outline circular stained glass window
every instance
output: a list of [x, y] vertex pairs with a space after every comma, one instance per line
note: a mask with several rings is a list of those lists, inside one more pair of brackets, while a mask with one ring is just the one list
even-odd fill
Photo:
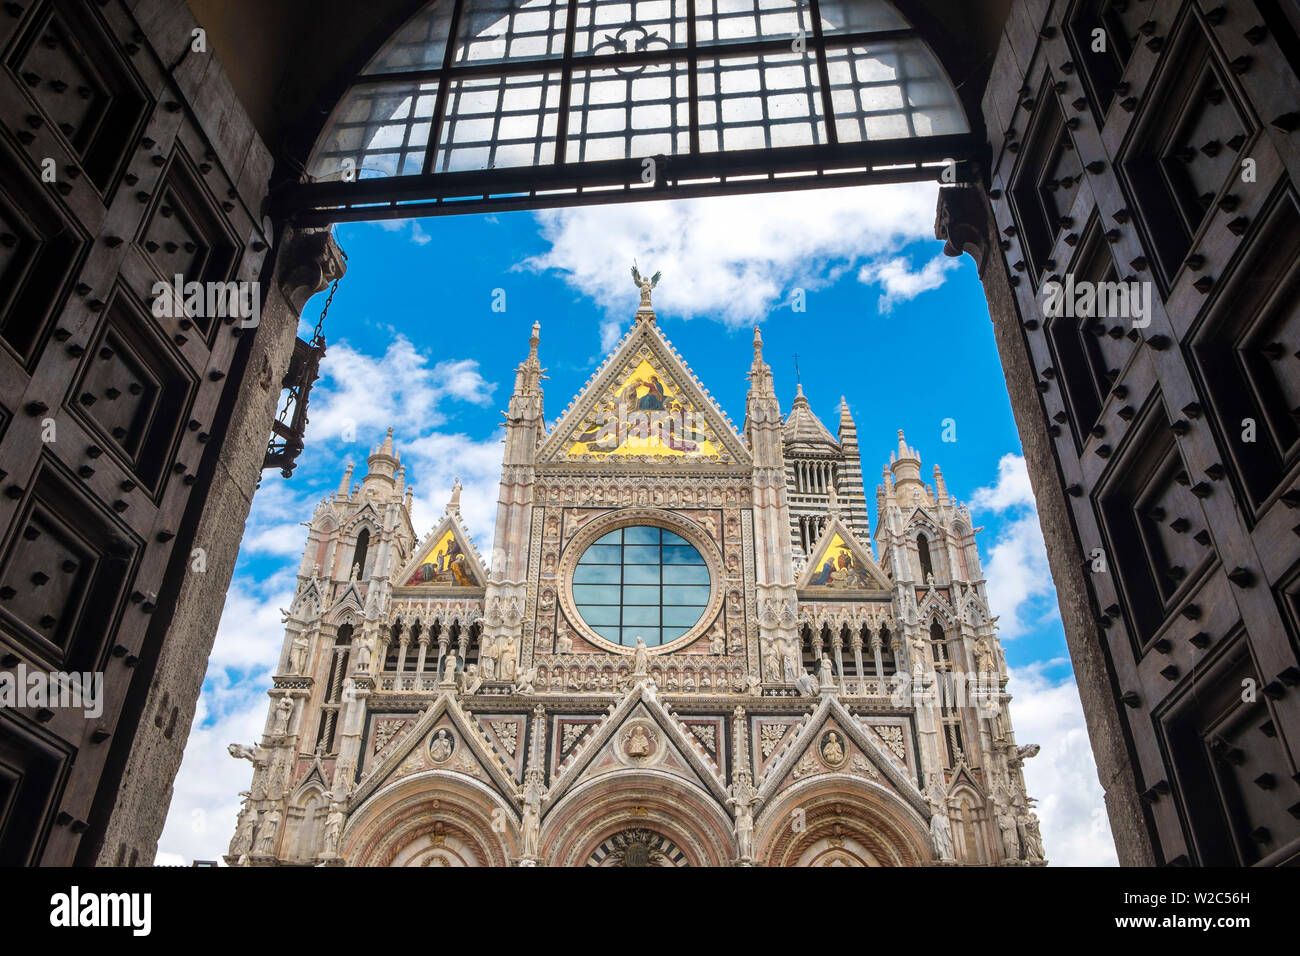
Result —
[[687, 633], [702, 617], [710, 598], [710, 575], [702, 555], [685, 538], [657, 526], [627, 526], [611, 532], [594, 541], [579, 558], [575, 568], [572, 585], [573, 598], [579, 614], [591, 629], [609, 642], [632, 647], [640, 636], [648, 646], [663, 645]]

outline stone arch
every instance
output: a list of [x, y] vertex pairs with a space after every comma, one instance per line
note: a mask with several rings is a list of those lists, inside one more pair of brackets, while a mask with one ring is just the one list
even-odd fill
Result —
[[329, 809], [329, 795], [317, 776], [300, 786], [288, 803], [286, 819], [286, 832], [284, 841], [281, 846], [281, 853], [286, 859], [308, 860], [318, 851], [322, 841], [325, 819]]
[[934, 562], [930, 544], [930, 538], [924, 529], [917, 532], [915, 540], [920, 570], [920, 580], [925, 583], [934, 572]]
[[648, 830], [680, 850], [683, 866], [726, 866], [736, 857], [730, 817], [711, 794], [679, 777], [661, 771], [645, 769], [598, 776], [584, 782], [567, 793], [544, 817], [539, 842], [546, 849], [548, 866], [585, 866], [608, 840], [629, 829]]
[[965, 783], [959, 783], [948, 795], [946, 799], [956, 858], [962, 862], [974, 864], [986, 864], [992, 860], [987, 802], [984, 797], [973, 787]]
[[[767, 866], [835, 865], [917, 866], [930, 862], [932, 855], [926, 820], [883, 785], [845, 774], [830, 774], [811, 777], [785, 790], [765, 808], [755, 824], [755, 840], [759, 859]], [[802, 813], [802, 827], [792, 826], [796, 809]]]
[[518, 818], [513, 808], [487, 786], [462, 774], [435, 770], [408, 776], [375, 792], [350, 815], [341, 840], [341, 856], [358, 866], [433, 865], [439, 848], [451, 847], [438, 865], [507, 866], [518, 851]]

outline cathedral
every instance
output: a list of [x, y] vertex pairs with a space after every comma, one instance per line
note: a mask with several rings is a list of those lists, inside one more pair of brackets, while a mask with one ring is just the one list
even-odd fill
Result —
[[233, 865], [470, 866], [814, 866], [1043, 865], [1043, 845], [1021, 767], [1039, 748], [1017, 745], [1009, 720], [1006, 666], [995, 631], [970, 514], [949, 496], [937, 465], [930, 485], [901, 430], [877, 488], [874, 530], [869, 518], [855, 423], [844, 400], [832, 435], [799, 389], [784, 415], [755, 329], [744, 424], [738, 431], [656, 324], [649, 281], [637, 277], [642, 299], [631, 328], [550, 428], [544, 415], [537, 323], [508, 405], [498, 508], [491, 553], [482, 554], [461, 520], [458, 483], [436, 528], [413, 527], [411, 490], [390, 430], [354, 484], [352, 466], [312, 516], [261, 742], [229, 748], [254, 766], [226, 861]]

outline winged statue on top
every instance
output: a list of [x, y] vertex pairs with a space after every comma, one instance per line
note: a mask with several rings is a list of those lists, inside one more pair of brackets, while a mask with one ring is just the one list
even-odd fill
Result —
[[652, 277], [646, 278], [640, 273], [635, 261], [630, 271], [635, 283], [641, 294], [641, 308], [647, 310], [651, 309], [651, 290], [656, 286], [662, 275], [662, 271], [656, 271]]

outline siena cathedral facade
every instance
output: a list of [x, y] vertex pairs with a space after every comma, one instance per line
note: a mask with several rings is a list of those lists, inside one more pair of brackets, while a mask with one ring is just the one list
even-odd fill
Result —
[[412, 494], [389, 431], [358, 484], [348, 474], [313, 514], [261, 743], [229, 749], [254, 767], [226, 862], [245, 865], [598, 866], [1042, 865], [1044, 850], [1021, 768], [1038, 747], [1017, 745], [1009, 722], [1006, 666], [996, 637], [969, 512], [949, 496], [937, 466], [930, 486], [901, 432], [877, 490], [874, 532], [869, 524], [855, 423], [843, 401], [836, 436], [819, 421], [800, 391], [783, 415], [757, 329], [743, 429], [736, 430], [658, 327], [644, 281], [634, 325], [550, 429], [544, 418], [536, 324], [509, 403], [495, 538], [487, 561], [460, 520], [458, 484], [439, 524], [423, 536], [411, 523]]

